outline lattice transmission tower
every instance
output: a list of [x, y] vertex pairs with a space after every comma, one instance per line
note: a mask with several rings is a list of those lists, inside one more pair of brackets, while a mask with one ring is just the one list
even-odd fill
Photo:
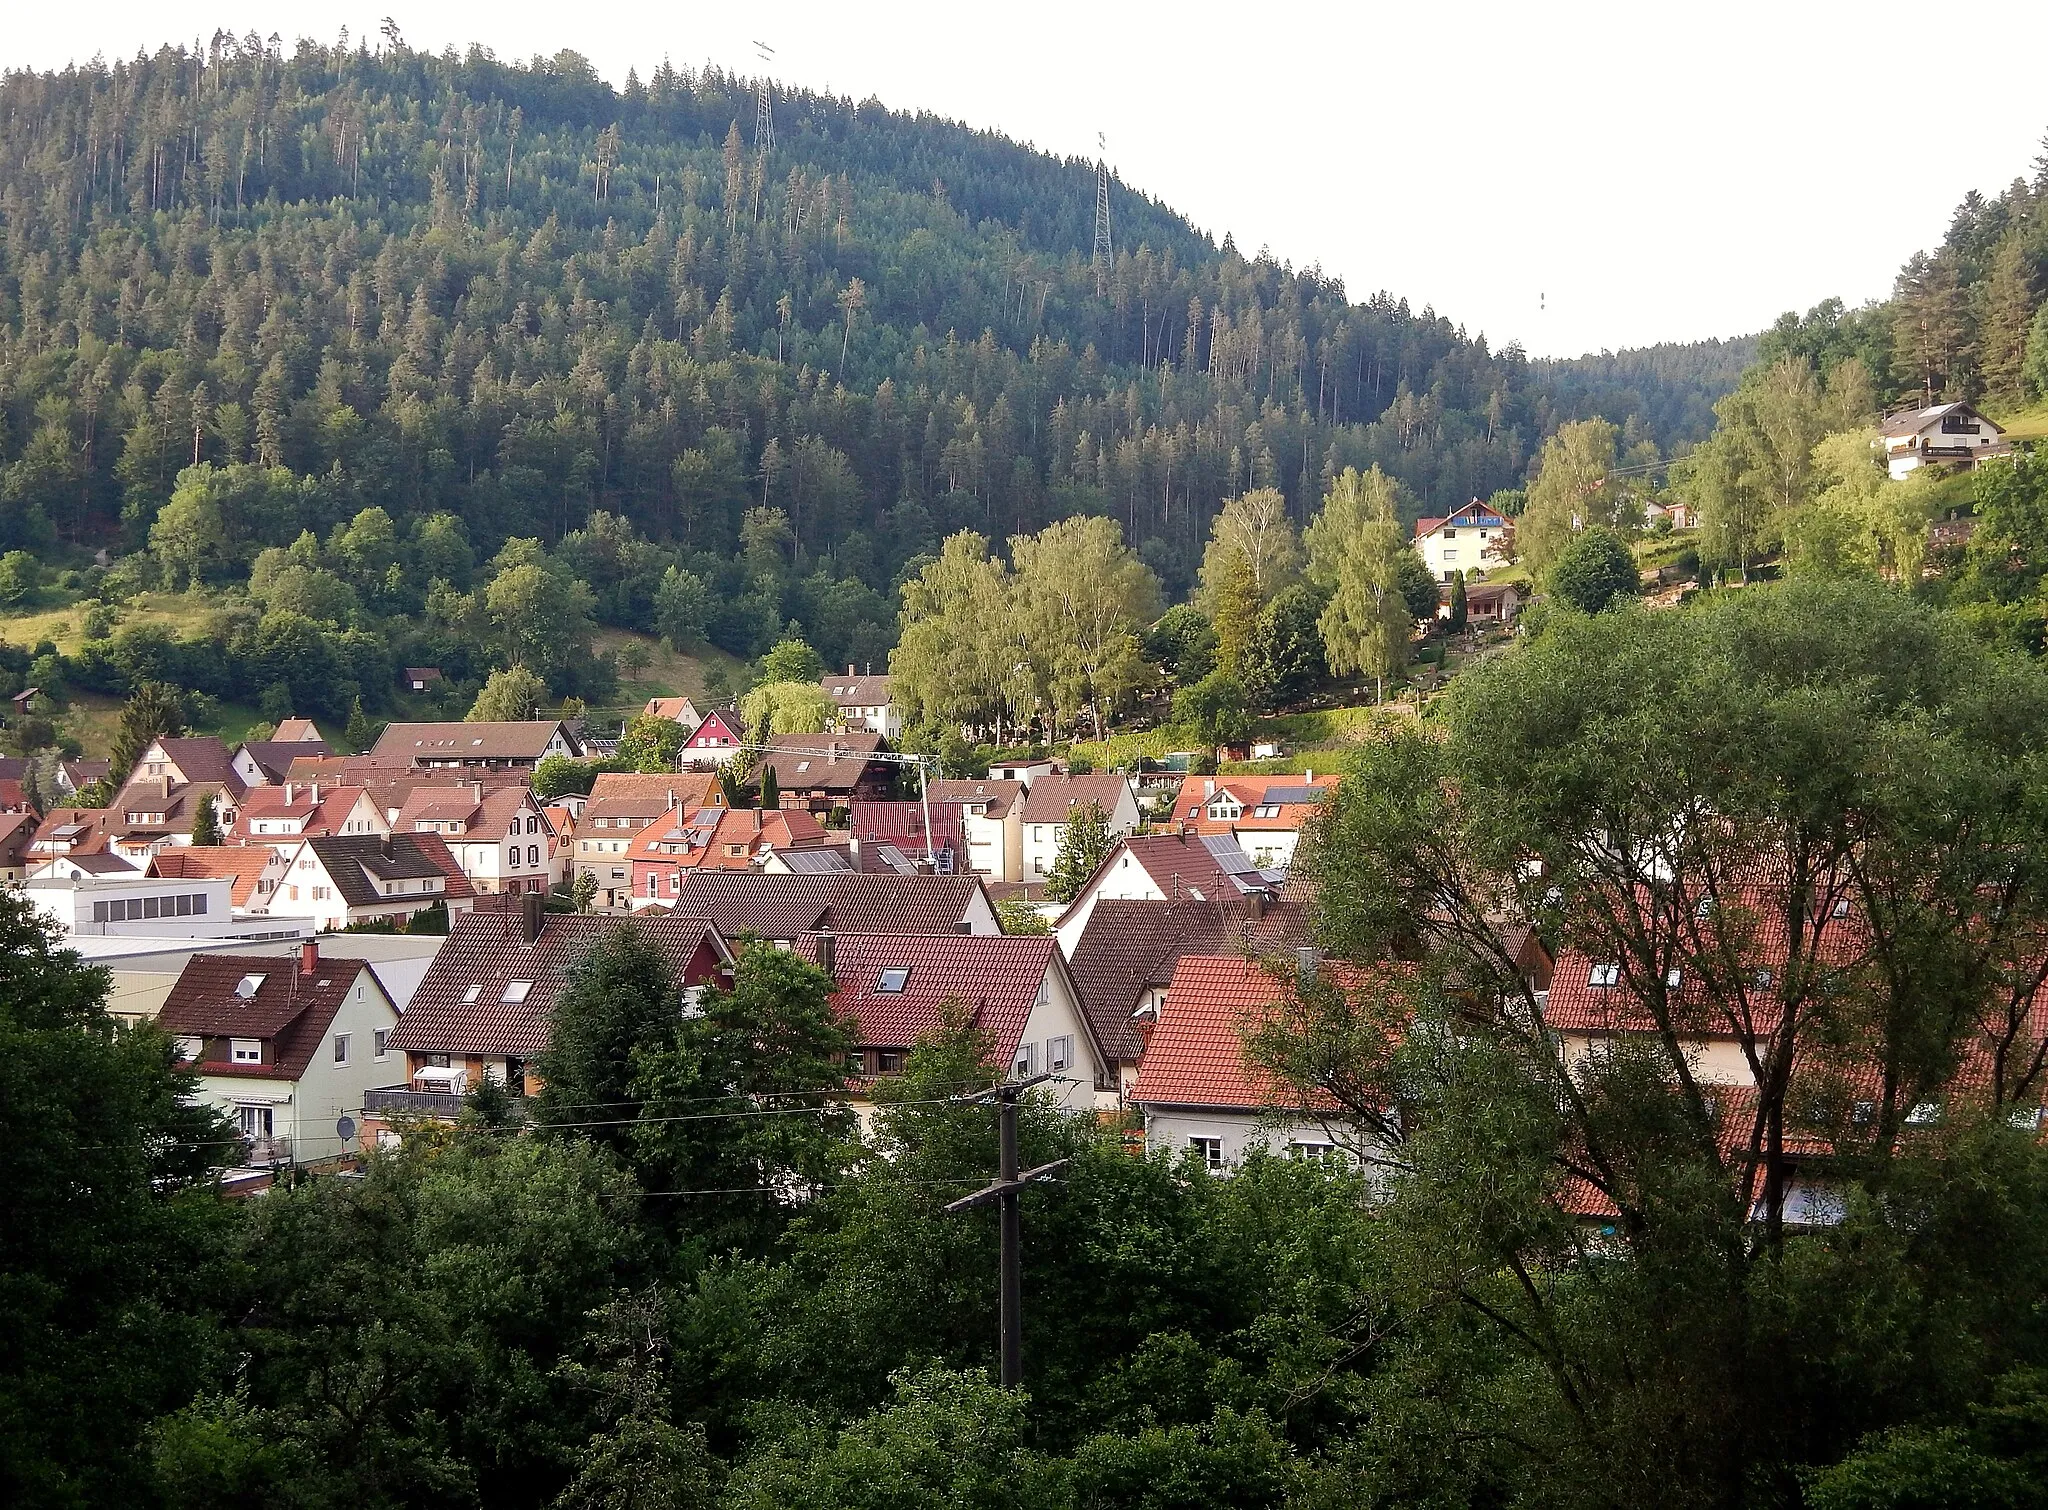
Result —
[[1113, 256], [1110, 208], [1110, 178], [1106, 158], [1106, 137], [1098, 132], [1098, 157], [1096, 181], [1096, 212], [1093, 251], [1093, 262], [1098, 297], [1106, 297]]
[[772, 109], [772, 84], [767, 71], [773, 62], [774, 48], [757, 40], [752, 44], [763, 67], [756, 84], [757, 118], [754, 144], [764, 163], [774, 149], [774, 125]]

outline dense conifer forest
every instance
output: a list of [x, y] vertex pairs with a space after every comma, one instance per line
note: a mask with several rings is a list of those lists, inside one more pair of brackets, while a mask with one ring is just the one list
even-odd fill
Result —
[[[651, 628], [664, 575], [676, 567], [666, 626], [751, 657], [796, 623], [828, 660], [881, 660], [893, 640], [902, 570], [962, 528], [999, 540], [1074, 514], [1108, 515], [1176, 598], [1191, 585], [1222, 500], [1271, 486], [1303, 522], [1344, 467], [1382, 467], [1413, 514], [1519, 485], [1544, 434], [1592, 405], [1664, 449], [1704, 433], [1696, 392], [1727, 376], [1718, 358], [1630, 366], [1625, 382], [1530, 361], [1386, 292], [1358, 302], [1334, 279], [1214, 240], [1122, 182], [1112, 188], [1114, 259], [1093, 265], [1094, 165], [1054, 159], [986, 131], [805, 91], [774, 90], [772, 139], [761, 137], [753, 80], [660, 65], [614, 89], [573, 53], [517, 65], [490, 56], [218, 36], [208, 46], [0, 82], [0, 548], [75, 567], [104, 551], [120, 591], [190, 582], [249, 591], [259, 609], [366, 634], [337, 672], [283, 673], [309, 708], [388, 682], [377, 646], [465, 673], [493, 657], [464, 627], [464, 595], [508, 540], [538, 542], [523, 558], [585, 583], [598, 621]], [[593, 691], [585, 656], [542, 668], [556, 693]]]

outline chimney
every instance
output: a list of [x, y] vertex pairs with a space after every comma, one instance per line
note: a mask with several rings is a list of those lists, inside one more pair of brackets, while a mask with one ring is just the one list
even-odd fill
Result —
[[1214, 797], [1217, 783], [1213, 778], [1204, 780], [1204, 799], [1206, 800]]
[[1316, 978], [1319, 966], [1319, 952], [1312, 946], [1300, 946], [1295, 950], [1297, 978], [1300, 985], [1305, 986], [1312, 984]]
[[309, 800], [313, 806], [318, 806], [320, 801], [319, 784], [317, 778], [310, 784], [309, 793]]
[[1248, 916], [1254, 921], [1262, 919], [1265, 914], [1267, 897], [1263, 890], [1255, 889], [1248, 893], [1246, 899]]
[[317, 936], [302, 940], [300, 946], [299, 970], [302, 976], [310, 977], [317, 971], [320, 960], [320, 948]]
[[667, 802], [667, 808], [672, 811], [677, 805], [677, 800], [675, 790], [671, 788], [666, 792]]
[[973, 933], [973, 926], [970, 920], [960, 919], [955, 926], [957, 934], [968, 935]]
[[1304, 784], [1313, 784], [1315, 774], [1312, 768], [1305, 768], [1304, 775]]
[[824, 929], [814, 935], [816, 959], [819, 968], [836, 982], [836, 937], [830, 929]]
[[518, 897], [521, 928], [524, 941], [530, 944], [536, 940], [542, 928], [545, 915], [545, 896], [536, 892], [525, 892]]
[[847, 668], [847, 675], [850, 679], [856, 675], [855, 663], [848, 663]]
[[293, 803], [296, 790], [296, 782], [286, 781], [283, 788], [283, 799], [286, 807], [290, 807]]

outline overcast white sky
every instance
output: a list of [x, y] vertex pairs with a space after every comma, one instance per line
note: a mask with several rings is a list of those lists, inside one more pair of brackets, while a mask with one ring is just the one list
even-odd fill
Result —
[[1383, 287], [1541, 356], [1740, 333], [1835, 293], [1854, 303], [1886, 294], [1899, 263], [1940, 238], [1955, 202], [1971, 187], [1990, 193], [2029, 169], [2048, 123], [2037, 71], [2048, 29], [2044, 0], [1987, 0], [1963, 9], [1862, 0], [1587, 3], [1156, 4], [786, 3], [770, 7], [614, 0], [594, 6], [442, 0], [302, 1], [289, 7], [238, 0], [102, 0], [86, 9], [14, 0], [0, 35], [0, 65], [45, 67], [225, 29], [332, 38], [344, 23], [359, 36], [389, 11], [414, 46], [480, 41], [508, 59], [573, 47], [619, 84], [629, 65], [720, 63], [752, 69], [752, 38], [776, 47], [778, 77], [949, 116], [1063, 152], [1091, 152], [1101, 130], [1120, 175], [1244, 248], [1341, 274], [1354, 298]]

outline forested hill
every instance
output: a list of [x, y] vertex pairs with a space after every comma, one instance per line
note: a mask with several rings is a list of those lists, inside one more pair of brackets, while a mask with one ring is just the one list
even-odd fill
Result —
[[1549, 401], [1545, 417], [1550, 426], [1600, 415], [1624, 424], [1633, 417], [1635, 430], [1668, 454], [1678, 447], [1703, 440], [1715, 426], [1714, 404], [1733, 388], [1757, 355], [1756, 335], [1590, 354], [1573, 358], [1533, 361], [1532, 376]]
[[[903, 563], [962, 527], [999, 538], [1081, 510], [1115, 516], [1172, 591], [1189, 583], [1219, 502], [1254, 485], [1277, 485], [1302, 517], [1335, 469], [1377, 463], [1408, 485], [1414, 510], [1518, 485], [1553, 410], [1523, 359], [1386, 294], [1355, 304], [1334, 280], [1219, 246], [1155, 201], [1116, 185], [1113, 266], [1092, 268], [1093, 170], [949, 122], [806, 92], [776, 92], [772, 146], [759, 140], [751, 81], [662, 67], [615, 90], [573, 53], [521, 67], [490, 57], [216, 37], [210, 48], [0, 80], [0, 549], [139, 551], [186, 467], [211, 465], [220, 496], [189, 565], [204, 579], [236, 586], [258, 555], [382, 510], [401, 543], [452, 516], [479, 561], [516, 536], [575, 553], [604, 618], [644, 623], [653, 582], [674, 561], [709, 584], [711, 638], [751, 655], [795, 617], [829, 658], [876, 656], [894, 634], [893, 580]], [[392, 577], [379, 612], [420, 611], [426, 568]], [[741, 533], [753, 506], [753, 564], [782, 560], [779, 583], [748, 567]]]

